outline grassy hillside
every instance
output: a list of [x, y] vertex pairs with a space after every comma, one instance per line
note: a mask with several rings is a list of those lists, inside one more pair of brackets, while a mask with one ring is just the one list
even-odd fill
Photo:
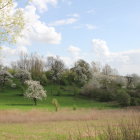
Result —
[[28, 109], [39, 108], [53, 110], [54, 108], [51, 102], [52, 102], [52, 99], [55, 98], [57, 99], [60, 105], [60, 108], [67, 108], [72, 109], [74, 105], [75, 106], [78, 108], [95, 108], [102, 109], [117, 108], [118, 106], [112, 103], [103, 103], [95, 101], [92, 99], [91, 99], [84, 97], [78, 95], [74, 96], [75, 92], [79, 90], [74, 87], [65, 87], [61, 86], [61, 87], [55, 85], [51, 85], [44, 88], [47, 90], [47, 99], [42, 101], [38, 101], [38, 105], [36, 106], [33, 105], [33, 101], [28, 99], [23, 96], [22, 97], [22, 92], [20, 89], [16, 89], [6, 88], [0, 91], [0, 109]]

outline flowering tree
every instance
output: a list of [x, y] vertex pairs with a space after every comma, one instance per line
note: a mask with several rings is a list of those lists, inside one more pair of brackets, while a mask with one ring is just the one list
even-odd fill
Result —
[[31, 80], [29, 80], [25, 81], [25, 82], [27, 86], [27, 89], [24, 95], [25, 95], [25, 97], [32, 99], [33, 99], [35, 105], [37, 105], [37, 100], [42, 100], [42, 99], [47, 97], [46, 92], [42, 86], [41, 87], [40, 82]]
[[[15, 43], [18, 39], [18, 38], [21, 34], [22, 30], [23, 30], [25, 25], [24, 18], [23, 10], [20, 8], [16, 8], [15, 5], [16, 5], [14, 1], [15, 0], [0, 0], [0, 44], [9, 43]], [[1, 51], [2, 47], [0, 47], [0, 58], [1, 56]]]
[[0, 84], [3, 88], [4, 87], [6, 82], [10, 80], [12, 77], [12, 76], [9, 72], [5, 70], [1, 70], [0, 73]]
[[75, 74], [75, 81], [76, 81], [82, 85], [83, 85], [89, 81], [91, 77], [91, 72], [90, 65], [85, 61], [81, 59], [82, 60], [78, 60], [75, 64], [75, 65], [72, 69], [72, 70]]
[[15, 8], [15, 4], [14, 4], [13, 0], [0, 0], [0, 43], [5, 42], [7, 42], [11, 43], [15, 42], [17, 37], [19, 36], [21, 32], [24, 27], [24, 18], [22, 9], [18, 8]]
[[26, 70], [21, 69], [17, 71], [15, 75], [16, 78], [20, 80], [23, 85], [26, 80], [31, 80], [31, 76], [30, 72], [29, 72]]
[[63, 61], [58, 57], [54, 58], [56, 57], [49, 57], [47, 58], [47, 62], [46, 66], [51, 73], [51, 79], [56, 82], [60, 81], [63, 71], [64, 73], [65, 66]]

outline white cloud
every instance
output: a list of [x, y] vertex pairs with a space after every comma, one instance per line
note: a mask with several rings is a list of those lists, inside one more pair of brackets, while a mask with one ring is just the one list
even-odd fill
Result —
[[47, 11], [48, 10], [48, 6], [49, 4], [53, 6], [56, 6], [58, 2], [58, 0], [32, 0], [30, 3], [36, 7], [37, 7], [37, 9], [41, 12]]
[[73, 63], [74, 65], [75, 60], [70, 58], [71, 57], [65, 56], [60, 56], [60, 59], [63, 60], [63, 61], [67, 68], [68, 66], [68, 68], [72, 67]]
[[49, 24], [49, 26], [60, 26], [65, 25], [72, 24], [78, 21], [78, 18], [77, 17], [73, 17], [71, 18], [63, 19], [55, 21]]
[[81, 54], [80, 53], [81, 49], [75, 46], [71, 45], [70, 45], [68, 49], [69, 52], [73, 55], [77, 57]]
[[95, 52], [97, 56], [105, 56], [103, 55], [108, 56], [110, 53], [108, 47], [105, 41], [103, 40], [98, 39], [94, 39], [93, 41], [92, 39], [93, 49], [94, 53]]
[[31, 43], [35, 41], [42, 42], [52, 44], [59, 44], [61, 40], [61, 34], [56, 32], [54, 27], [48, 27], [45, 23], [40, 20], [40, 16], [36, 13], [36, 9], [33, 5], [30, 5], [26, 6], [24, 10], [25, 16], [25, 21], [26, 25], [25, 28], [22, 33], [23, 35], [21, 39], [21, 36], [18, 40], [18, 44], [23, 45], [21, 46], [26, 45], [30, 45], [33, 44]]
[[85, 25], [87, 29], [92, 30], [98, 29], [97, 28], [97, 26], [91, 24], [87, 24]]
[[1, 52], [1, 56], [2, 62], [4, 65], [10, 65], [11, 62], [15, 60], [17, 60], [18, 56], [22, 53], [26, 54], [27, 52], [28, 54], [28, 51], [26, 47], [22, 46], [11, 48], [12, 47], [2, 46]]
[[139, 63], [140, 57], [140, 49], [127, 51], [119, 52], [112, 52], [110, 51], [108, 45], [107, 47], [107, 43], [103, 40], [98, 39], [94, 39], [93, 41], [92, 39], [93, 50], [95, 57], [96, 55], [96, 60], [99, 61], [104, 64], [107, 63], [111, 65], [119, 70], [121, 74], [134, 73], [139, 73], [140, 75], [140, 61]]
[[65, 63], [67, 66], [71, 67], [75, 61], [76, 61], [79, 59], [83, 59], [90, 63], [92, 62], [90, 61], [101, 62], [102, 65], [108, 64], [115, 68], [119, 71], [119, 73], [124, 75], [129, 74], [135, 73], [140, 74], [140, 49], [127, 51], [118, 52], [114, 52], [110, 51], [110, 50], [106, 42], [106, 41], [99, 39], [93, 39], [92, 42], [92, 47], [93, 51], [88, 52], [84, 52], [78, 47], [71, 45], [67, 49], [70, 54], [71, 55], [67, 56], [60, 57]]
[[75, 26], [72, 28], [77, 29], [83, 29], [81, 28], [91, 30], [96, 30], [98, 27], [96, 25], [90, 24], [80, 24]]

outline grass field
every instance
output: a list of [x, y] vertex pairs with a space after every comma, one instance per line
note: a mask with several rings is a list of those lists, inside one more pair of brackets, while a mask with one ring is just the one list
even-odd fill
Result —
[[72, 109], [74, 105], [75, 106], [78, 108], [90, 108], [107, 109], [115, 108], [119, 107], [115, 104], [111, 103], [104, 103], [98, 102], [88, 98], [80, 96], [73, 96], [73, 91], [69, 90], [72, 87], [68, 87], [64, 90], [65, 89], [59, 89], [60, 93], [61, 91], [61, 96], [57, 96], [57, 91], [59, 87], [55, 86], [50, 86], [46, 87], [46, 88], [48, 96], [46, 100], [40, 101], [39, 101], [37, 106], [35, 106], [33, 105], [33, 101], [28, 99], [23, 96], [22, 95], [22, 91], [17, 89], [5, 89], [0, 91], [0, 109], [21, 109], [26, 110], [30, 109], [39, 108], [40, 110], [40, 108], [44, 109], [53, 110], [54, 108], [51, 102], [52, 102], [52, 99], [55, 98], [57, 99], [60, 105], [60, 108], [67, 108]]
[[[95, 101], [92, 99], [87, 98], [77, 95], [75, 97], [73, 92], [72, 87], [67, 87], [49, 86], [44, 88], [48, 91], [48, 98], [43, 101], [39, 101], [37, 106], [33, 106], [33, 101], [25, 98], [22, 96], [22, 91], [17, 89], [4, 89], [0, 91], [0, 140], [110, 140], [129, 140], [130, 137], [134, 137], [136, 138], [131, 140], [140, 140], [140, 108], [125, 108], [121, 109], [119, 106], [114, 103], [103, 103]], [[56, 112], [51, 102], [53, 98], [56, 98], [60, 104], [60, 108], [58, 112]], [[77, 106], [76, 110], [73, 110], [73, 105]], [[58, 97], [57, 93], [58, 89], [60, 94]], [[134, 136], [131, 134], [132, 132], [133, 129]], [[120, 137], [116, 138], [116, 134]], [[125, 138], [120, 138], [122, 136]]]
[[[6, 110], [1, 110], [0, 113], [1, 114], [0, 121], [0, 139], [3, 140], [58, 140], [100, 140], [99, 137], [108, 127], [109, 126], [113, 127], [113, 129], [120, 125], [121, 124], [122, 125], [125, 120], [125, 125], [132, 120], [135, 122], [135, 126], [138, 126], [137, 131], [138, 129], [140, 133], [140, 114], [139, 110], [132, 111], [131, 109], [123, 110], [125, 109], [113, 110], [101, 110], [81, 109], [83, 110], [72, 111], [66, 110], [62, 110], [58, 112], [52, 112], [37, 110], [32, 110], [24, 112], [23, 111], [15, 110], [10, 111]], [[134, 129], [135, 127], [131, 125], [130, 129]], [[124, 127], [123, 129], [126, 127], [122, 126], [120, 127]], [[124, 139], [127, 140], [131, 140], [129, 139]], [[121, 139], [117, 139], [115, 140], [119, 140]], [[110, 139], [113, 140], [115, 139]], [[134, 139], [137, 140], [139, 139]]]

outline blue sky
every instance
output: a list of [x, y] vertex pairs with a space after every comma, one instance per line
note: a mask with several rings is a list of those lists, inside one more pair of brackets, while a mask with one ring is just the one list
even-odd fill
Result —
[[[40, 18], [47, 23], [49, 23], [57, 20], [69, 18], [66, 16], [76, 13], [80, 16], [78, 21], [73, 24], [62, 26], [56, 27], [57, 31], [61, 32], [63, 37], [62, 40], [62, 45], [59, 46], [67, 46], [70, 44], [74, 44], [84, 49], [87, 49], [87, 47], [90, 47], [91, 39], [96, 38], [106, 40], [110, 47], [110, 50], [115, 51], [124, 51], [130, 49], [138, 49], [140, 45], [140, 39], [139, 41], [140, 31], [140, 16], [139, 18], [140, 12], [140, 1], [138, 0], [84, 0], [73, 0], [70, 6], [66, 4], [67, 3], [61, 2], [58, 4], [57, 8], [51, 7], [48, 8], [51, 9]], [[96, 30], [88, 30], [87, 28], [75, 29], [72, 27], [77, 26], [84, 26], [84, 24], [91, 24], [98, 27], [97, 28]], [[89, 12], [87, 11], [91, 11], [91, 13]]]
[[136, 73], [140, 74], [140, 13], [140, 0], [38, 0], [32, 0], [32, 2], [27, 5], [22, 3], [24, 1], [19, 2], [19, 7], [21, 7], [25, 10], [28, 26], [32, 32], [26, 30], [23, 32], [25, 36], [23, 40], [21, 39], [16, 47], [11, 48], [15, 50], [20, 47], [28, 52], [36, 52], [41, 55], [48, 56], [52, 55], [53, 56], [57, 55], [61, 57], [67, 65], [72, 65], [72, 63], [78, 59], [86, 59], [89, 63], [92, 61], [100, 61], [102, 65], [108, 63], [113, 67], [119, 69], [121, 74]]

